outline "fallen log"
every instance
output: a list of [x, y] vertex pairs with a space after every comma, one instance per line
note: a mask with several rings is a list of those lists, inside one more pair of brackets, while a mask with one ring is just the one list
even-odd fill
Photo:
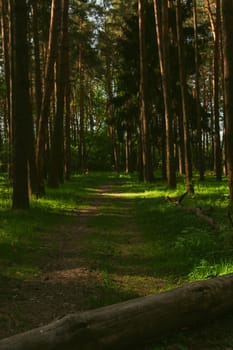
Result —
[[0, 340], [0, 350], [6, 350], [99, 350], [107, 349], [116, 350], [136, 348], [152, 340], [156, 340], [184, 327], [189, 327], [217, 317], [233, 309], [233, 274], [229, 274], [221, 277], [217, 277], [209, 280], [194, 282], [160, 294], [143, 297], [101, 308], [69, 315], [48, 325], [28, 331], [24, 333]]
[[[205, 214], [207, 213], [205, 212], [209, 211], [209, 208], [191, 207], [189, 207], [182, 205], [180, 199], [176, 200], [168, 196], [166, 197], [166, 201], [167, 201], [173, 205], [178, 207], [187, 212], [195, 214], [198, 218], [207, 223], [213, 228], [215, 229], [219, 229], [218, 225], [215, 223], [214, 219]], [[184, 195], [188, 194], [187, 193], [186, 191], [185, 194], [180, 197], [183, 199]]]

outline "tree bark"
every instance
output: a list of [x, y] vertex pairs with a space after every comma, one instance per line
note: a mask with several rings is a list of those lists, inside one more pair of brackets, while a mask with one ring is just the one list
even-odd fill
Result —
[[144, 182], [151, 182], [153, 179], [153, 171], [152, 166], [150, 145], [149, 128], [149, 114], [147, 90], [147, 60], [145, 40], [146, 40], [145, 26], [147, 1], [143, 0], [138, 0], [138, 7], [139, 29], [139, 46], [140, 68], [140, 98], [140, 116], [139, 120], [140, 130], [140, 135], [142, 168], [142, 177]]
[[233, 0], [221, 0], [221, 5], [223, 21], [223, 40], [224, 58], [224, 92], [225, 100], [224, 98], [225, 106], [225, 127], [226, 147], [227, 163], [227, 167], [229, 186], [230, 199], [231, 205], [233, 202], [233, 136], [233, 117], [232, 119], [233, 111], [233, 58], [232, 54], [233, 50], [233, 29], [232, 25], [233, 21]]
[[181, 4], [180, 0], [177, 0], [176, 9], [176, 22], [177, 36], [178, 54], [179, 68], [180, 86], [182, 106], [182, 112], [183, 130], [182, 135], [183, 133], [184, 142], [183, 140], [184, 148], [185, 174], [186, 190], [188, 192], [193, 192], [192, 179], [192, 174], [191, 153], [190, 146], [189, 127], [189, 123], [187, 109], [187, 89], [185, 69], [184, 59], [183, 40], [183, 32], [181, 14]]
[[68, 14], [69, 0], [62, 0], [62, 17], [60, 31], [60, 38], [61, 44], [58, 51], [58, 55], [56, 65], [56, 75], [57, 79], [56, 92], [56, 111], [54, 119], [54, 124], [51, 145], [50, 167], [48, 177], [48, 185], [51, 187], [56, 188], [64, 182], [64, 122], [65, 100], [65, 94], [68, 80], [67, 73], [68, 49], [67, 45], [68, 33]]
[[29, 69], [28, 71], [29, 63], [27, 33], [27, 7], [26, 0], [20, 2], [15, 0], [13, 3], [11, 20], [14, 24], [14, 38], [12, 48], [15, 58], [13, 80], [13, 107], [13, 160], [13, 209], [29, 209], [29, 169], [30, 143], [31, 129], [30, 131], [32, 116], [30, 103], [29, 86]]
[[169, 78], [170, 74], [169, 53], [169, 37], [168, 14], [168, 1], [162, 0], [164, 1], [154, 0], [154, 9], [156, 29], [157, 40], [159, 57], [161, 77], [162, 77], [162, 84], [164, 104], [165, 111], [166, 149], [166, 165], [167, 179], [169, 187], [174, 188], [176, 187], [176, 173], [174, 155], [174, 150], [173, 133], [172, 126], [173, 116], [171, 102], [172, 101], [171, 96], [170, 82]]
[[204, 159], [203, 154], [202, 135], [201, 120], [200, 99], [200, 83], [199, 62], [198, 41], [198, 34], [197, 17], [196, 0], [193, 0], [193, 14], [194, 30], [195, 62], [195, 90], [196, 110], [197, 132], [197, 150], [198, 168], [200, 180], [204, 180]]
[[38, 129], [38, 124], [41, 110], [42, 96], [42, 84], [41, 67], [40, 50], [39, 37], [38, 32], [39, 34], [38, 25], [38, 2], [35, 0], [31, 0], [32, 20], [33, 41], [34, 47], [34, 57], [35, 61], [34, 65], [35, 73], [35, 94], [36, 104], [37, 120], [36, 124]]
[[206, 0], [206, 6], [209, 17], [214, 43], [213, 69], [213, 101], [214, 105], [213, 110], [213, 127], [214, 133], [213, 138], [214, 160], [214, 169], [217, 181], [222, 179], [222, 155], [220, 139], [219, 113], [219, 75], [220, 69], [219, 65], [221, 48], [220, 45], [221, 22], [220, 13], [220, 0], [216, 0], [216, 15], [215, 22], [211, 11], [210, 0]]
[[7, 131], [9, 148], [8, 165], [8, 169], [9, 177], [12, 178], [13, 172], [12, 166], [13, 156], [12, 152], [13, 138], [13, 127], [12, 123], [13, 117], [13, 84], [12, 86], [13, 78], [13, 53], [12, 49], [13, 43], [13, 24], [11, 20], [12, 6], [12, 0], [9, 1], [3, 0], [0, 1], [1, 13], [1, 25], [2, 45], [4, 64], [5, 79], [6, 89], [7, 118], [6, 119], [8, 123], [8, 133]]
[[57, 56], [58, 38], [58, 34], [59, 23], [61, 15], [61, 0], [52, 0], [51, 11], [50, 28], [49, 37], [49, 41], [46, 60], [45, 77], [45, 85], [42, 98], [41, 108], [37, 134], [36, 155], [37, 166], [38, 188], [38, 194], [45, 194], [44, 182], [45, 166], [45, 151], [46, 135], [48, 131], [48, 121], [50, 109], [50, 101], [52, 94], [53, 90], [54, 76], [54, 66]]
[[70, 350], [100, 350], [109, 349], [113, 350], [134, 349], [140, 348], [148, 342], [158, 340], [172, 332], [179, 330], [184, 327], [197, 326], [233, 310], [233, 300], [232, 296], [233, 284], [233, 274], [223, 276], [208, 280], [190, 283], [181, 287], [156, 295], [151, 295], [112, 305], [92, 310], [69, 315], [46, 326], [35, 329], [0, 341], [0, 350], [61, 350], [65, 349]]

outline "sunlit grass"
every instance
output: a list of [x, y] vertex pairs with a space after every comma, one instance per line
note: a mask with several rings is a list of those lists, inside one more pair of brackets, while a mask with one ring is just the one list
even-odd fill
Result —
[[[56, 226], [70, 224], [79, 225], [79, 215], [81, 210], [96, 206], [97, 213], [86, 217], [87, 232], [79, 239], [77, 258], [87, 271], [91, 271], [97, 276], [95, 289], [92, 295], [86, 295], [85, 307], [97, 307], [136, 297], [164, 291], [178, 286], [184, 283], [213, 277], [233, 272], [233, 230], [227, 218], [228, 198], [228, 191], [226, 179], [219, 183], [210, 177], [203, 182], [194, 181], [195, 193], [184, 198], [182, 206], [208, 208], [208, 215], [214, 218], [220, 229], [215, 230], [196, 216], [168, 203], [165, 197], [178, 198], [185, 192], [184, 180], [180, 178], [176, 190], [168, 189], [166, 183], [157, 178], [153, 184], [140, 183], [135, 175], [91, 173], [87, 176], [77, 175], [58, 189], [46, 189], [46, 196], [39, 199], [32, 198], [30, 210], [25, 212], [10, 211], [12, 190], [5, 177], [0, 178], [0, 275], [24, 280], [41, 274], [41, 260], [48, 252], [40, 247], [48, 237], [56, 243], [57, 235]], [[111, 184], [105, 191], [105, 184]]]
[[[38, 268], [37, 261], [42, 253], [36, 249], [47, 233], [48, 228], [71, 220], [79, 215], [79, 210], [87, 208], [92, 204], [93, 196], [100, 195], [106, 198], [106, 204], [99, 207], [99, 215], [90, 218], [87, 223], [93, 230], [93, 234], [89, 234], [81, 242], [81, 254], [87, 258], [91, 266], [108, 274], [109, 279], [113, 278], [119, 282], [118, 287], [135, 293], [138, 285], [138, 294], [141, 295], [140, 284], [142, 280], [149, 288], [143, 288], [144, 292], [157, 290], [156, 286], [149, 287], [148, 283], [161, 278], [163, 283], [159, 290], [166, 289], [180, 284], [186, 281], [205, 278], [209, 276], [227, 273], [232, 271], [231, 255], [233, 250], [231, 229], [227, 221], [226, 211], [228, 204], [228, 192], [226, 180], [219, 182], [215, 181], [211, 178], [201, 183], [195, 181], [195, 195], [188, 195], [184, 200], [184, 205], [193, 207], [197, 206], [214, 208], [210, 213], [217, 221], [220, 227], [220, 232], [214, 232], [213, 229], [193, 215], [171, 205], [165, 200], [166, 196], [179, 197], [185, 190], [184, 182], [181, 178], [176, 190], [170, 190], [163, 181], [157, 180], [151, 184], [145, 184], [138, 182], [136, 176], [124, 175], [94, 173], [87, 176], [76, 175], [69, 182], [57, 190], [47, 189], [45, 197], [31, 200], [31, 211], [24, 213], [15, 213], [10, 210], [11, 190], [5, 178], [1, 178], [0, 192], [4, 205], [0, 206], [0, 241], [1, 263], [0, 273], [16, 276], [22, 266], [26, 276], [33, 273], [38, 274]], [[110, 182], [113, 187], [106, 192], [99, 192], [100, 186]], [[5, 268], [10, 264], [10, 268]]]

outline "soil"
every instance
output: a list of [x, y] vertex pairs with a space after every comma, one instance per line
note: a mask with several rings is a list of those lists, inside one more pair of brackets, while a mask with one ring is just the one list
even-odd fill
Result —
[[[98, 192], [96, 198], [92, 197], [92, 203], [88, 209], [78, 211], [77, 216], [77, 220], [71, 224], [56, 226], [52, 233], [49, 233], [43, 241], [40, 248], [45, 250], [44, 258], [40, 263], [41, 272], [38, 276], [28, 280], [12, 279], [4, 277], [0, 277], [0, 338], [4, 338], [36, 327], [45, 325], [68, 314], [92, 308], [92, 300], [94, 306], [99, 299], [103, 303], [104, 293], [99, 282], [101, 278], [95, 270], [90, 268], [83, 257], [79, 254], [80, 246], [80, 240], [83, 236], [93, 232], [93, 227], [88, 224], [89, 218], [99, 214], [100, 208], [107, 199], [102, 193], [110, 191], [111, 186], [104, 186]], [[211, 350], [233, 350], [233, 317], [229, 316], [201, 329], [193, 330], [185, 330], [177, 337], [171, 337], [151, 349], [156, 350]], [[53, 240], [56, 233], [56, 242]]]

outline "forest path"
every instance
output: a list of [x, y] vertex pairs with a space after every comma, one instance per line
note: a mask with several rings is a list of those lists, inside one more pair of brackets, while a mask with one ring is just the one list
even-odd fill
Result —
[[[132, 298], [139, 295], [124, 291], [121, 285], [118, 289], [108, 276], [108, 266], [112, 258], [114, 264], [114, 255], [107, 241], [104, 247], [99, 246], [98, 237], [101, 233], [98, 226], [100, 221], [102, 228], [104, 219], [106, 221], [105, 230], [110, 230], [105, 232], [106, 237], [116, 234], [115, 227], [117, 223], [117, 233], [120, 239], [129, 241], [138, 240], [134, 209], [135, 201], [122, 196], [120, 190], [114, 182], [96, 189], [87, 199], [88, 205], [83, 209], [78, 209], [73, 214], [73, 218], [70, 223], [56, 226], [44, 236], [40, 249], [44, 251], [43, 258], [40, 263], [41, 273], [36, 277], [26, 280], [2, 278], [1, 282], [4, 286], [1, 296], [0, 313], [0, 338], [2, 338], [43, 325], [71, 313]], [[148, 347], [149, 350], [233, 350], [233, 316], [213, 322], [202, 329], [191, 330], [185, 330], [179, 334], [165, 340], [156, 346]], [[103, 255], [106, 260], [106, 271], [99, 269], [98, 255]], [[150, 283], [162, 283], [162, 280], [149, 280]], [[88, 243], [83, 243], [89, 237]], [[91, 253], [91, 249], [97, 250]]]
[[[94, 224], [90, 224], [90, 221], [103, 214], [103, 210], [107, 211], [107, 215], [110, 219], [114, 216], [124, 221], [123, 225], [125, 230], [135, 230], [126, 226], [127, 221], [132, 227], [133, 219], [129, 217], [132, 206], [128, 200], [110, 196], [113, 189], [114, 184], [107, 184], [96, 189], [86, 200], [87, 205], [73, 213], [71, 223], [60, 224], [54, 227], [51, 232], [44, 233], [40, 248], [43, 252], [40, 264], [41, 271], [37, 277], [26, 280], [5, 278], [1, 278], [2, 290], [1, 294], [0, 315], [0, 338], [4, 338], [13, 334], [44, 325], [67, 314], [96, 307], [96, 304], [106, 304], [131, 297], [132, 295], [118, 295], [118, 291], [108, 285], [106, 278], [101, 271], [88, 261], [89, 258], [82, 251], [83, 247], [82, 238], [91, 235], [98, 235], [99, 233]], [[107, 296], [111, 293], [110, 297]]]

